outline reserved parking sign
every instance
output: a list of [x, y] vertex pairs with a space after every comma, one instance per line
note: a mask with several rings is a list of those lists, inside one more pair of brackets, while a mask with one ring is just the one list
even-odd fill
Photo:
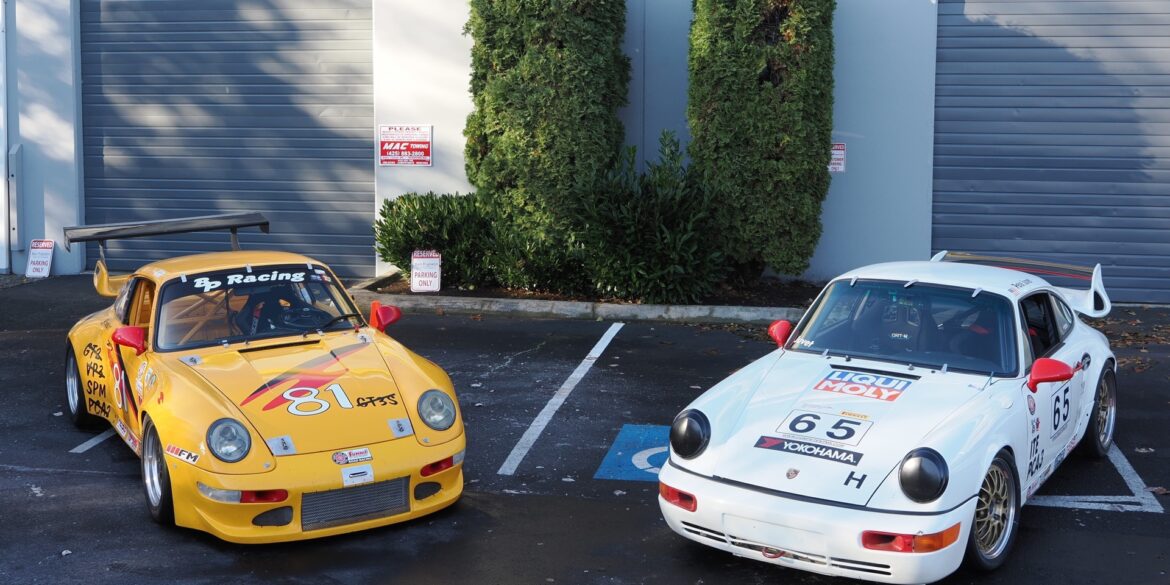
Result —
[[441, 255], [435, 250], [417, 250], [412, 253], [410, 283], [412, 292], [435, 292], [440, 290], [441, 282]]

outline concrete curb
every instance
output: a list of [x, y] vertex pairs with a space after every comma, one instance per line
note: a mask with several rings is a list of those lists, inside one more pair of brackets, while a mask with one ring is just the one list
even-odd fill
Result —
[[541, 300], [406, 295], [378, 293], [355, 286], [349, 291], [363, 307], [373, 300], [397, 306], [405, 311], [438, 309], [455, 314], [486, 314], [600, 320], [620, 320], [698, 323], [733, 323], [766, 324], [778, 319], [786, 319], [795, 322], [802, 316], [804, 309], [785, 307], [758, 307], [703, 305], [650, 305]]

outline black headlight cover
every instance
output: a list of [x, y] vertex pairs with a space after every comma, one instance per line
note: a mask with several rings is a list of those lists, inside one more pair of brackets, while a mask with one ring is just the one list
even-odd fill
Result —
[[701, 411], [689, 409], [678, 414], [673, 421], [670, 432], [670, 444], [675, 453], [685, 459], [693, 459], [704, 451], [710, 438], [711, 428], [709, 420]]
[[899, 480], [902, 491], [910, 499], [918, 503], [928, 503], [936, 500], [945, 492], [949, 479], [949, 469], [943, 457], [935, 450], [928, 448], [919, 448], [911, 451], [903, 460], [899, 469]]

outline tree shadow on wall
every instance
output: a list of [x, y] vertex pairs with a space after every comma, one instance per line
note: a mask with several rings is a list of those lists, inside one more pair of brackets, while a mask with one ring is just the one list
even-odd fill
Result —
[[[269, 236], [249, 229], [239, 234], [244, 249], [286, 248], [317, 257], [346, 277], [371, 276], [373, 271], [374, 131], [371, 6], [369, 0], [243, 0], [118, 2], [81, 0], [81, 15], [85, 212], [86, 224], [160, 219], [249, 210], [262, 211], [272, 223]], [[111, 269], [129, 271], [146, 262], [188, 251], [227, 250], [227, 233], [168, 236], [108, 242]], [[96, 246], [89, 246], [88, 265], [97, 260]]]
[[[1170, 79], [1170, 38], [1163, 33], [1170, 16], [1090, 14], [1092, 8], [1066, 2], [1049, 15], [1025, 14], [1008, 3], [943, 0], [939, 5], [934, 181], [933, 248], [1032, 258], [1082, 265], [1102, 264], [1107, 288], [1115, 301], [1170, 303], [1170, 240], [1164, 234], [1170, 223]], [[1057, 284], [1084, 288], [1085, 282], [1053, 278]], [[1151, 297], [1148, 289], [1164, 289]]]

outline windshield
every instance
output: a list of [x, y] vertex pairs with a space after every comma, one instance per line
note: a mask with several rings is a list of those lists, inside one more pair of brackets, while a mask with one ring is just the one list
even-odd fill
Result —
[[789, 347], [793, 349], [891, 361], [900, 363], [997, 375], [1014, 375], [1017, 368], [1016, 347], [1011, 304], [1002, 296], [967, 289], [915, 283], [908, 287], [905, 282], [871, 281], [836, 281], [830, 285], [795, 333]]
[[299, 334], [312, 331], [351, 328], [361, 323], [360, 317], [342, 317], [357, 312], [330, 272], [322, 267], [300, 264], [241, 268], [186, 276], [185, 280], [174, 279], [162, 288], [155, 345], [162, 351]]

